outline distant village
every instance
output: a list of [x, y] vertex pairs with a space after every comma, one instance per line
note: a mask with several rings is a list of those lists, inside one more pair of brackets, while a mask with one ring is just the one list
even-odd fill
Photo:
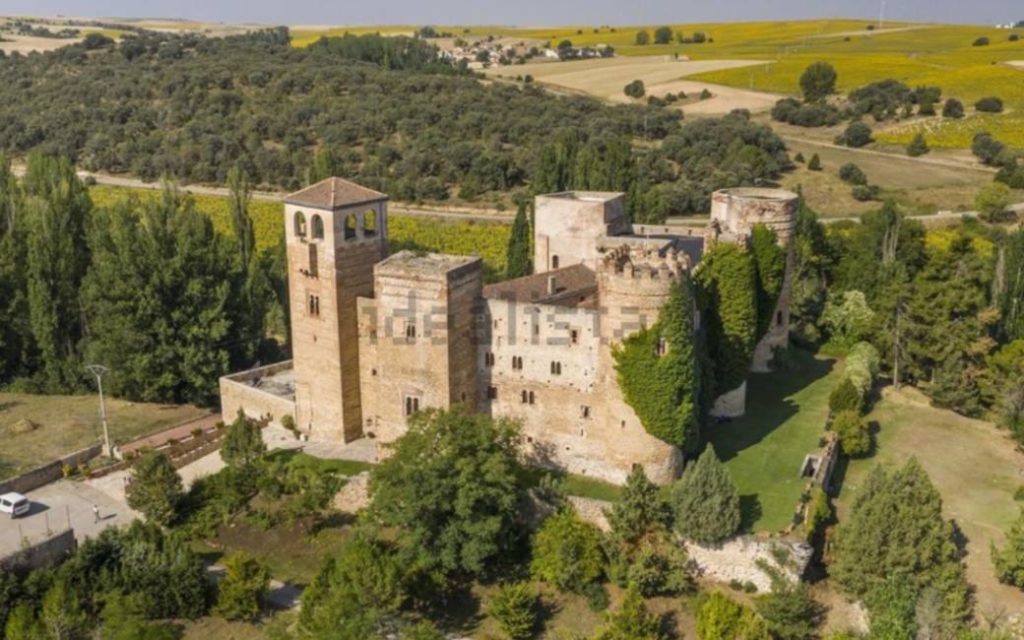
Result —
[[564, 39], [557, 43], [489, 35], [476, 38], [469, 38], [449, 32], [439, 32], [428, 26], [417, 30], [416, 35], [421, 38], [433, 40], [440, 50], [440, 56], [455, 63], [464, 61], [469, 68], [480, 69], [498, 65], [523, 64], [528, 61], [546, 60], [557, 61], [564, 60], [614, 57], [615, 53], [613, 46], [605, 44], [577, 47], [568, 39]]

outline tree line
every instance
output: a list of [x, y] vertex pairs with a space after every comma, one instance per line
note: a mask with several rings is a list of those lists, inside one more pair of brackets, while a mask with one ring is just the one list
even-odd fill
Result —
[[279, 250], [255, 250], [252, 221], [247, 211], [248, 185], [240, 172], [231, 172], [233, 233], [229, 238], [215, 232], [208, 216], [197, 210], [190, 198], [168, 187], [160, 199], [125, 199], [106, 209], [96, 209], [69, 160], [36, 154], [29, 157], [24, 180], [15, 180], [8, 161], [0, 157], [0, 316], [0, 384], [31, 392], [67, 393], [85, 390], [88, 380], [83, 365], [96, 362], [109, 366], [108, 388], [114, 395], [140, 401], [215, 404], [218, 396], [217, 378], [227, 372], [247, 367], [260, 358], [280, 356], [280, 346], [269, 334], [285, 335], [287, 330], [273, 327], [272, 317], [283, 321], [286, 302], [283, 261]]

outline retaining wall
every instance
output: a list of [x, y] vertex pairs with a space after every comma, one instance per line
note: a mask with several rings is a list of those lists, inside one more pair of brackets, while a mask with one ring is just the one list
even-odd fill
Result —
[[0, 557], [0, 569], [19, 574], [25, 574], [32, 570], [52, 565], [65, 558], [72, 553], [76, 546], [73, 528], [69, 528], [54, 535], [47, 539], [19, 550], [5, 557]]
[[64, 464], [73, 467], [99, 456], [103, 449], [100, 443], [75, 452], [11, 478], [0, 480], [0, 494], [14, 491], [23, 494], [62, 478]]

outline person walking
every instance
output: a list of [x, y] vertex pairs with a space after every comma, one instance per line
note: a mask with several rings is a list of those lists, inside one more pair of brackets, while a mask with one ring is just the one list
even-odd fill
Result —
[[99, 508], [97, 504], [94, 504], [92, 508], [94, 516], [94, 523], [98, 523], [100, 520], [99, 512]]

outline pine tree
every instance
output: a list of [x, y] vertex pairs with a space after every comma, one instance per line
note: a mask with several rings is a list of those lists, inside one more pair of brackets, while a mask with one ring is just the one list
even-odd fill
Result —
[[529, 275], [532, 271], [532, 267], [530, 235], [530, 226], [527, 213], [528, 202], [524, 201], [519, 203], [512, 227], [508, 243], [506, 277], [511, 279]]
[[713, 447], [709, 444], [698, 459], [687, 466], [682, 476], [672, 487], [672, 499], [675, 515], [675, 527], [677, 532], [684, 537], [699, 543], [714, 543], [729, 537], [738, 531], [741, 521], [741, 514], [738, 492], [727, 470], [715, 454]]
[[612, 537], [629, 544], [635, 543], [645, 536], [665, 529], [671, 516], [669, 507], [660, 494], [659, 488], [647, 478], [642, 466], [634, 464], [623, 489], [620, 501], [616, 502], [607, 513]]
[[928, 153], [930, 149], [923, 134], [919, 132], [915, 136], [911, 142], [907, 145], [906, 150], [908, 156], [913, 157], [918, 157]]
[[807, 165], [807, 168], [812, 171], [818, 171], [822, 170], [822, 165], [820, 157], [816, 152], [812, 156]]
[[226, 572], [218, 587], [217, 603], [214, 613], [228, 620], [253, 620], [260, 614], [263, 599], [268, 591], [270, 580], [270, 572], [265, 566], [245, 551], [241, 551], [229, 557], [225, 563]]
[[230, 467], [236, 469], [242, 469], [250, 467], [259, 461], [267, 453], [267, 447], [262, 436], [262, 428], [259, 422], [247, 417], [241, 408], [239, 408], [235, 420], [228, 426], [220, 452], [223, 460]]
[[991, 548], [991, 555], [998, 580], [1003, 583], [1013, 585], [1024, 590], [1024, 509], [1022, 509], [1018, 518], [1007, 535], [1007, 543], [1000, 549], [993, 544]]
[[126, 490], [126, 496], [129, 507], [143, 514], [147, 520], [166, 527], [176, 518], [178, 506], [183, 496], [182, 482], [180, 477], [167, 456], [161, 451], [144, 454], [132, 467], [131, 481]]
[[532, 637], [537, 620], [537, 595], [527, 582], [502, 585], [490, 600], [489, 612], [510, 640], [526, 640]]
[[663, 640], [664, 636], [660, 630], [660, 621], [658, 617], [648, 611], [642, 597], [636, 587], [631, 585], [626, 591], [623, 599], [618, 609], [608, 614], [606, 624], [595, 638], [599, 640]]

